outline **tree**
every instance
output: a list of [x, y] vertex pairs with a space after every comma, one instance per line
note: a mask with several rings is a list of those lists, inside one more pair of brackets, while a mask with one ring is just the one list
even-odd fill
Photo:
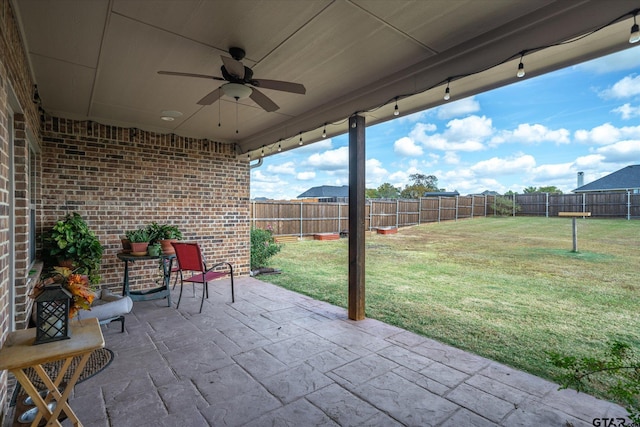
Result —
[[389, 198], [393, 199], [398, 197], [400, 193], [400, 189], [397, 188], [393, 186], [389, 183], [383, 183], [382, 185], [377, 188], [377, 193], [379, 198]]
[[534, 193], [538, 192], [538, 191], [537, 187], [531, 186], [530, 186], [523, 189], [523, 193], [527, 194]]
[[422, 197], [425, 192], [438, 191], [438, 180], [436, 176], [432, 175], [417, 174], [413, 174], [409, 176], [411, 183], [404, 188], [400, 194], [400, 197], [412, 199]]
[[555, 186], [546, 186], [544, 187], [540, 187], [537, 192], [548, 193], [562, 194], [563, 192]]
[[374, 199], [379, 198], [378, 191], [377, 189], [365, 189], [365, 197], [368, 199]]

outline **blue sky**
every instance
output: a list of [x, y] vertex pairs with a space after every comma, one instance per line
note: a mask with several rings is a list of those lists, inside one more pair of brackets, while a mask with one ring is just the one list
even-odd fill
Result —
[[[522, 192], [525, 187], [556, 186], [566, 193], [577, 187], [577, 172], [583, 171], [585, 184], [628, 165], [640, 164], [640, 45], [621, 52], [551, 73], [527, 79], [508, 86], [458, 101], [453, 90], [451, 101], [439, 107], [366, 128], [366, 188], [376, 188], [386, 182], [402, 189], [409, 181], [409, 175], [416, 173], [436, 176], [440, 188], [465, 194], [479, 193], [485, 190]], [[311, 187], [323, 185], [348, 185], [348, 138], [346, 134], [264, 158], [264, 165], [251, 171], [251, 198], [293, 199]]]

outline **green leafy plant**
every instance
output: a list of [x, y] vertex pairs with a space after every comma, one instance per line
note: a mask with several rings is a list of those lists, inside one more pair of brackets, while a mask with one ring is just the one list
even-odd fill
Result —
[[87, 275], [91, 284], [99, 284], [100, 278], [98, 271], [102, 260], [103, 248], [95, 234], [88, 226], [79, 213], [68, 213], [62, 220], [57, 221], [55, 225], [43, 235], [43, 257], [45, 264], [50, 267], [56, 266], [65, 261], [71, 261], [75, 273]]
[[256, 269], [267, 266], [267, 260], [281, 251], [281, 245], [275, 242], [271, 229], [252, 228], [251, 233], [251, 246], [250, 267], [252, 270]]
[[182, 234], [179, 228], [173, 225], [167, 224], [158, 224], [157, 222], [153, 222], [147, 226], [147, 231], [149, 234], [151, 243], [157, 242], [161, 240], [177, 239], [178, 240], [182, 239]]
[[630, 420], [636, 424], [640, 424], [640, 357], [629, 344], [618, 341], [613, 341], [602, 358], [588, 357], [578, 358], [574, 356], [567, 356], [552, 352], [547, 352], [550, 361], [554, 366], [563, 369], [563, 373], [556, 378], [563, 388], [574, 388], [578, 391], [584, 391], [586, 386], [596, 383], [604, 387], [611, 398], [623, 403], [627, 410]]
[[136, 243], [149, 242], [151, 238], [150, 234], [147, 228], [139, 228], [139, 229], [127, 231], [126, 234], [127, 239], [132, 243]]
[[514, 211], [518, 212], [522, 209], [517, 203], [514, 209], [514, 204], [512, 199], [506, 197], [496, 196], [493, 206], [495, 211], [496, 215], [501, 216], [509, 216], [513, 215]]

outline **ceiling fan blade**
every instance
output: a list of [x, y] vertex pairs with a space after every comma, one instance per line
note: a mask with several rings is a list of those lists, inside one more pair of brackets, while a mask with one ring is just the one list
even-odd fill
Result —
[[193, 77], [209, 79], [217, 80], [221, 81], [225, 81], [223, 78], [215, 76], [199, 74], [189, 73], [180, 72], [164, 71], [159, 71], [156, 73], [163, 75], [181, 76], [186, 77]]
[[198, 101], [197, 104], [202, 105], [210, 105], [217, 101], [221, 96], [222, 92], [221, 88], [218, 88], [208, 94]]
[[261, 79], [251, 80], [252, 85], [262, 88], [275, 90], [293, 93], [300, 94], [306, 94], [306, 88], [301, 84], [289, 82], [275, 80]]
[[272, 112], [278, 110], [279, 106], [276, 104], [269, 98], [261, 92], [256, 89], [257, 88], [252, 88], [252, 93], [249, 97], [267, 112]]
[[233, 76], [241, 80], [244, 79], [245, 73], [245, 69], [244, 65], [240, 62], [234, 59], [225, 56], [221, 56], [224, 66], [227, 72]]

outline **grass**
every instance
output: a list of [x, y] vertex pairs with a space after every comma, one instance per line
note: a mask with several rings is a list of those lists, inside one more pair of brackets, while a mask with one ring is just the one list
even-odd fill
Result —
[[[578, 253], [572, 252], [572, 224], [567, 218], [487, 218], [430, 224], [400, 229], [397, 234], [385, 235], [369, 234], [366, 240], [366, 315], [552, 380], [559, 372], [547, 361], [547, 351], [583, 357], [603, 354], [611, 340], [621, 340], [640, 350], [640, 240], [640, 221], [578, 219]], [[272, 259], [271, 265], [284, 271], [281, 275], [261, 276], [260, 279], [342, 307], [347, 307], [348, 275], [348, 251], [346, 238], [338, 241], [307, 241], [285, 244], [281, 252]], [[595, 386], [588, 392], [605, 398], [602, 388]]]

